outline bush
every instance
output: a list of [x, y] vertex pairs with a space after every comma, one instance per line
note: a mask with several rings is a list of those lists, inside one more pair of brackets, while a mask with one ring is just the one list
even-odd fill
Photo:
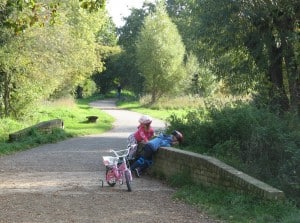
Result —
[[91, 96], [97, 91], [97, 87], [96, 84], [93, 80], [89, 79], [86, 79], [84, 83], [78, 86], [77, 85], [76, 92], [76, 98], [86, 98]]
[[[266, 110], [254, 108], [248, 105], [238, 105], [234, 106], [226, 106], [222, 109], [218, 109], [211, 107], [206, 110], [203, 109], [191, 111], [186, 115], [182, 117], [178, 117], [174, 115], [169, 117], [170, 129], [177, 129], [183, 132], [185, 139], [183, 146], [193, 151], [214, 156], [239, 169], [263, 181], [281, 189], [290, 197], [297, 199], [300, 189], [300, 123], [297, 117], [293, 116], [288, 116], [281, 118]], [[296, 202], [300, 205], [300, 199]]]

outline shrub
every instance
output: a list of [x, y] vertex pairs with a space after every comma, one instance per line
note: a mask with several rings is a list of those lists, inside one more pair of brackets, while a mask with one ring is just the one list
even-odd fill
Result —
[[[183, 146], [194, 151], [214, 156], [243, 171], [274, 186], [282, 189], [290, 197], [300, 197], [295, 195], [299, 194], [300, 190], [300, 126], [298, 118], [293, 116], [279, 117], [269, 111], [252, 107], [248, 105], [238, 105], [234, 106], [226, 106], [220, 110], [212, 106], [206, 109], [201, 109], [188, 112], [186, 116], [180, 117], [174, 115], [169, 117], [170, 129], [177, 129], [183, 132], [185, 139]], [[297, 203], [300, 205], [300, 198]]]
[[92, 80], [90, 79], [88, 79], [84, 81], [84, 83], [78, 86], [77, 85], [76, 93], [76, 97], [79, 98], [86, 98], [91, 96], [97, 91], [97, 87], [95, 82]]

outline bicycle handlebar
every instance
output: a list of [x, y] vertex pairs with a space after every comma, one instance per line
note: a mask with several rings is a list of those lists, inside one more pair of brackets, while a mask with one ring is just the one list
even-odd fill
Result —
[[118, 151], [111, 149], [110, 151], [114, 153], [116, 157], [121, 158], [122, 156], [122, 158], [126, 157], [129, 153], [130, 148], [127, 149], [122, 150], [118, 150]]

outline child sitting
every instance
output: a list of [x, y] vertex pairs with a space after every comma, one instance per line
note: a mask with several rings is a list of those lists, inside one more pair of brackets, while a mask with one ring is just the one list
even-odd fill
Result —
[[132, 147], [131, 148], [128, 159], [129, 158], [131, 160], [138, 156], [138, 153], [140, 153], [141, 149], [144, 145], [146, 143], [154, 136], [154, 129], [151, 127], [152, 119], [151, 117], [147, 115], [144, 115], [140, 117], [139, 122], [140, 123], [136, 132], [135, 132], [128, 137], [128, 147]]
[[142, 171], [146, 170], [153, 163], [152, 159], [155, 152], [161, 147], [171, 147], [169, 146], [175, 145], [182, 142], [183, 138], [183, 136], [179, 131], [175, 130], [176, 131], [173, 131], [171, 135], [161, 134], [159, 135], [155, 138], [147, 142], [144, 146], [144, 154], [137, 159], [132, 165], [131, 167], [131, 171], [135, 171], [136, 176], [139, 177]]

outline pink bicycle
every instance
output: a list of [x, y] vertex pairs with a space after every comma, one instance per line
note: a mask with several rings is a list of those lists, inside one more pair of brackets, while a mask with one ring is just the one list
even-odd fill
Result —
[[116, 185], [117, 181], [118, 182], [122, 185], [125, 181], [129, 192], [132, 191], [131, 186], [132, 176], [127, 158], [127, 157], [129, 153], [129, 147], [128, 149], [116, 151], [115, 150], [111, 150], [111, 152], [113, 152], [115, 156], [103, 156], [103, 162], [106, 167], [106, 181], [108, 185], [112, 187]]

